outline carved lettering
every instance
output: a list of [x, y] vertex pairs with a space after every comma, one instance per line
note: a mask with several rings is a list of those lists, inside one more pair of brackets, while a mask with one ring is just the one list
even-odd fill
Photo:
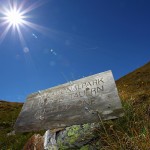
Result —
[[[21, 113], [18, 118], [15, 126], [15, 130], [23, 132], [26, 131], [38, 130], [43, 129], [50, 129], [62, 127], [61, 125], [68, 126], [75, 124], [80, 124], [96, 122], [98, 118], [93, 114], [96, 110], [102, 114], [102, 119], [113, 119], [118, 117], [122, 115], [121, 108], [121, 104], [117, 95], [116, 85], [115, 84], [111, 71], [110, 71], [95, 75], [77, 80], [73, 82], [61, 85], [32, 94], [28, 96], [27, 101], [24, 105]], [[106, 115], [108, 111], [113, 112]]]
[[[92, 105], [95, 103], [94, 99], [91, 97], [94, 97], [98, 95], [100, 93], [104, 91], [104, 83], [103, 78], [99, 78], [91, 81], [85, 82], [84, 82], [80, 84], [72, 84], [66, 88], [65, 88], [47, 93], [46, 91], [45, 93], [39, 92], [39, 93], [37, 97], [38, 98], [38, 102], [37, 104], [39, 109], [35, 114], [35, 118], [38, 119], [44, 119], [45, 109], [41, 109], [47, 107], [50, 109], [50, 112], [66, 111], [72, 108], [72, 106], [73, 105], [65, 104], [66, 105], [62, 106], [65, 97], [63, 96], [67, 94], [70, 98], [70, 100], [83, 98], [83, 97], [87, 99], [76, 101], [76, 102], [73, 106], [83, 106], [83, 107], [87, 105], [91, 106]], [[33, 103], [31, 103], [31, 106], [33, 106]]]

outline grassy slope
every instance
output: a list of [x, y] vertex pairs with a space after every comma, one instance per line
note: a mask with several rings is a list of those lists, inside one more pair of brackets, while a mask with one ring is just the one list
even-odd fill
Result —
[[[17, 134], [15, 135], [7, 136], [7, 134], [14, 130], [13, 127], [16, 120], [20, 112], [23, 105], [23, 103], [21, 103], [9, 102], [0, 100], [0, 150], [21, 150], [25, 144], [28, 139], [34, 134], [34, 132], [28, 133]], [[38, 132], [43, 134], [43, 131]]]
[[[103, 147], [102, 150], [140, 150], [149, 150], [150, 144], [150, 87], [150, 62], [142, 67], [116, 81], [120, 97], [122, 101], [125, 113], [125, 116], [116, 120], [112, 121], [107, 121], [103, 123], [105, 130], [99, 130], [98, 132], [100, 141], [98, 140]], [[6, 134], [13, 130], [13, 126], [16, 119], [21, 109], [22, 105], [21, 103], [13, 103], [2, 101], [0, 101], [0, 150], [12, 149], [13, 150], [20, 150], [23, 146], [27, 140], [33, 133], [29, 133], [19, 134], [12, 136], [7, 137]]]
[[146, 64], [140, 68], [139, 68], [136, 70], [121, 78], [117, 81], [116, 82], [120, 96], [124, 99], [128, 100], [129, 99], [136, 100], [136, 102], [138, 98], [145, 98], [143, 97], [147, 98], [145, 96], [149, 97], [150, 95], [150, 62]]
[[102, 149], [105, 150], [149, 150], [150, 148], [150, 94], [150, 62], [145, 65], [130, 73], [116, 81], [117, 86], [120, 98], [121, 98], [125, 114], [125, 116], [114, 121], [104, 122], [104, 125], [106, 129], [107, 133], [101, 131], [99, 132], [101, 139], [103, 147]]
[[27, 138], [29, 138], [30, 135], [29, 134], [25, 134], [21, 135], [20, 134], [13, 136], [7, 136], [7, 132], [8, 133], [12, 131], [13, 131], [13, 127], [17, 117], [21, 109], [23, 104], [21, 103], [8, 102], [0, 100], [0, 150], [4, 150], [11, 149], [9, 150], [21, 149], [22, 145]]

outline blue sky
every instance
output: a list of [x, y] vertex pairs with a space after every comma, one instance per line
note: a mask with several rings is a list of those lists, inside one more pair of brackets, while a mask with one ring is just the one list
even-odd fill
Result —
[[[0, 99], [11, 101], [25, 101], [26, 96], [34, 92], [55, 86], [64, 83], [94, 74], [109, 70], [113, 70], [112, 71], [116, 80], [128, 73], [150, 61], [150, 0], [53, 0], [37, 1], [33, 0], [25, 1], [22, 9], [31, 8], [31, 10], [25, 14], [27, 16], [26, 21], [36, 24], [37, 26], [32, 27], [20, 24], [19, 28], [24, 39], [24, 43], [18, 34], [17, 30], [10, 29], [2, 40], [2, 35], [7, 26], [2, 24], [2, 18], [0, 21], [1, 26], [0, 27]], [[4, 0], [0, 0], [0, 10], [3, 10], [4, 7], [8, 8], [9, 1]], [[0, 13], [0, 17], [3, 17], [4, 13]], [[18, 0], [17, 3], [19, 4], [23, 2]]]

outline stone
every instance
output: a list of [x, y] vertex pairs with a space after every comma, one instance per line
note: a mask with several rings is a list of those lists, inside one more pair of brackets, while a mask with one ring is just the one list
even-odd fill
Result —
[[27, 142], [23, 148], [23, 150], [44, 150], [44, 140], [43, 136], [42, 136], [39, 134], [34, 134]]
[[102, 146], [99, 143], [98, 146], [92, 144], [88, 144], [90, 143], [97, 140], [98, 137], [97, 130], [101, 130], [100, 129], [99, 123], [95, 123], [89, 124], [89, 123], [87, 124], [79, 125], [75, 125], [68, 127], [63, 130], [55, 132], [50, 130], [47, 130], [44, 135], [45, 136], [42, 136], [38, 134], [34, 134], [28, 141], [24, 147], [24, 149], [23, 150], [63, 150], [71, 150], [75, 149], [88, 150], [92, 150], [90, 149], [96, 150]]
[[58, 150], [58, 149], [56, 141], [56, 133], [53, 133], [49, 131], [51, 130], [47, 130], [44, 135], [44, 150]]
[[72, 127], [67, 127], [65, 130], [61, 131], [58, 133], [57, 134], [57, 138], [56, 136], [58, 148], [61, 150], [74, 149], [79, 149], [90, 142], [91, 140], [92, 142], [94, 138], [95, 139], [99, 136], [96, 133], [97, 130], [96, 130], [99, 126], [99, 124], [97, 123], [91, 123], [93, 124], [76, 125], [70, 126]]

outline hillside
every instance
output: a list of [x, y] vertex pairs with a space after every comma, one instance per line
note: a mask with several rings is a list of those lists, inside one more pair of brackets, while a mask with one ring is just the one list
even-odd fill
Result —
[[119, 93], [119, 94], [122, 98], [127, 100], [129, 99], [137, 101], [141, 99], [148, 99], [146, 98], [150, 97], [150, 62], [148, 62], [148, 63], [132, 72], [128, 74], [121, 78], [117, 81], [116, 82]]
[[18, 114], [20, 111], [23, 104], [23, 103], [8, 102], [6, 101], [0, 100], [0, 129], [5, 129], [7, 126], [7, 128], [11, 128], [16, 120], [16, 118], [18, 115]]
[[8, 133], [12, 131], [13, 131], [13, 126], [19, 113], [21, 109], [23, 104], [21, 103], [8, 102], [6, 101], [0, 100], [0, 150], [5, 150], [11, 148], [9, 147], [13, 148], [13, 144], [18, 141], [16, 141], [16, 136], [12, 138], [12, 136], [7, 136]]
[[[96, 139], [95, 143], [99, 142], [102, 147], [101, 150], [149, 150], [150, 145], [149, 140], [150, 142], [150, 62], [128, 74], [116, 81], [117, 86], [120, 97], [121, 98], [125, 114], [125, 116], [116, 120], [103, 122], [103, 127], [96, 131], [99, 136], [100, 137]], [[18, 150], [22, 149], [27, 141], [34, 133], [29, 133], [17, 134], [13, 135], [13, 127], [17, 117], [22, 107], [23, 103], [14, 103], [0, 100], [0, 150], [8, 150], [6, 149]], [[85, 149], [81, 150], [90, 150], [89, 145], [85, 145]], [[41, 136], [45, 132], [41, 132]], [[105, 130], [102, 130], [104, 126]], [[11, 132], [11, 134], [7, 134]]]

